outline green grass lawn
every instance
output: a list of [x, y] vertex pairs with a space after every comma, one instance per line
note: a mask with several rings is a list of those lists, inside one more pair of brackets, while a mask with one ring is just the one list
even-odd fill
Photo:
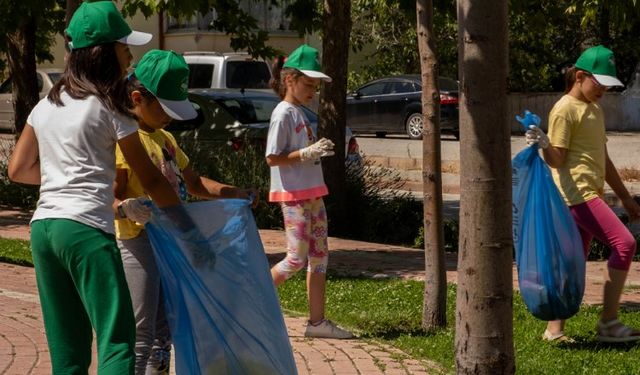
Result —
[[[422, 308], [423, 283], [414, 281], [358, 279], [329, 276], [327, 295], [327, 317], [356, 331], [362, 338], [380, 340], [399, 348], [413, 357], [433, 360], [441, 364], [448, 373], [455, 373], [454, 350], [454, 339], [455, 285], [450, 285], [448, 291], [447, 329], [431, 334], [424, 333], [420, 327]], [[595, 328], [600, 309], [596, 307], [584, 307], [567, 325], [566, 333], [577, 341], [572, 344], [559, 345], [543, 342], [540, 338], [547, 323], [534, 318], [526, 309], [520, 295], [516, 293], [514, 297], [514, 337], [517, 374], [640, 374], [640, 345], [629, 344], [607, 345], [600, 344], [596, 341]], [[307, 313], [305, 282], [301, 275], [293, 278], [279, 288], [280, 299], [284, 309], [303, 314]], [[620, 320], [640, 328], [640, 317], [637, 312], [621, 311]]]
[[[455, 285], [450, 285], [448, 291], [448, 328], [432, 334], [425, 334], [420, 327], [423, 287], [423, 282], [394, 280], [377, 280], [357, 278], [343, 278], [330, 275], [327, 292], [327, 317], [356, 332], [364, 339], [378, 340], [399, 348], [414, 358], [429, 359], [440, 363], [447, 373], [454, 373], [454, 339]], [[557, 345], [543, 342], [540, 338], [546, 324], [528, 313], [518, 293], [514, 296], [514, 337], [517, 374], [640, 374], [640, 345], [629, 344], [609, 345], [598, 344], [595, 339], [595, 328], [599, 311], [599, 307], [584, 307], [567, 325], [566, 333], [577, 341], [573, 344]], [[307, 314], [307, 306], [304, 276], [302, 272], [279, 288], [281, 303], [285, 311], [297, 314]], [[28, 241], [0, 239], [0, 261], [31, 266], [32, 262]], [[640, 327], [640, 313], [622, 310], [620, 317], [627, 324]]]
[[7, 239], [0, 237], [0, 262], [3, 262], [28, 266], [33, 266], [30, 248], [29, 241]]

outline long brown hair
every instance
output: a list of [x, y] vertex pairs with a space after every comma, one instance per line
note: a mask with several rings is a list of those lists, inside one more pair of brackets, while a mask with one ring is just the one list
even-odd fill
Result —
[[84, 99], [90, 96], [95, 96], [108, 108], [126, 115], [131, 116], [128, 110], [130, 100], [126, 90], [126, 83], [122, 76], [120, 66], [115, 49], [115, 42], [72, 50], [67, 54], [64, 73], [61, 78], [53, 87], [48, 95], [48, 100], [59, 106], [64, 106], [61, 96], [62, 90], [74, 99]]
[[271, 87], [282, 100], [286, 95], [286, 89], [285, 80], [287, 76], [292, 75], [296, 79], [304, 74], [297, 69], [287, 68], [283, 68], [285, 60], [284, 56], [281, 55], [277, 57], [272, 65], [272, 72], [273, 76], [269, 83]]

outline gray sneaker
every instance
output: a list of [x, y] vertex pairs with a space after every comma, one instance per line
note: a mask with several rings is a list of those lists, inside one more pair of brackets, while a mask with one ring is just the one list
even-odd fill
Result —
[[348, 339], [356, 337], [352, 333], [335, 325], [332, 321], [325, 319], [316, 325], [313, 325], [309, 322], [307, 322], [305, 333], [304, 332], [305, 337], [327, 338], [342, 339]]

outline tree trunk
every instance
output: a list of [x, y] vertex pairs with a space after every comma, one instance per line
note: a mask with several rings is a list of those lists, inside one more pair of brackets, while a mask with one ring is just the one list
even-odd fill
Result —
[[458, 0], [459, 50], [459, 75], [461, 83], [460, 124], [462, 137], [460, 143], [461, 179], [460, 226], [455, 349], [457, 372], [461, 374], [512, 374], [515, 370], [513, 342], [512, 280], [511, 185], [510, 146], [510, 130], [507, 119], [508, 36], [507, 28], [508, 10], [507, 0]]
[[349, 37], [351, 29], [350, 0], [324, 0], [323, 27], [322, 66], [325, 73], [332, 78], [332, 83], [324, 83], [320, 93], [319, 110], [319, 136], [331, 139], [335, 144], [335, 156], [322, 158], [322, 162], [325, 181], [331, 194], [326, 199], [329, 221], [329, 230], [332, 235], [342, 235], [348, 226], [346, 203], [345, 174], [345, 136], [346, 116], [347, 59], [349, 48]]
[[610, 13], [609, 8], [612, 4], [608, 4], [603, 1], [599, 4], [598, 9], [597, 21], [598, 23], [598, 36], [600, 43], [611, 49], [612, 38], [610, 32]]
[[423, 309], [422, 326], [426, 331], [446, 326], [446, 277], [444, 255], [444, 240], [442, 216], [442, 199], [440, 125], [440, 111], [439, 100], [437, 60], [435, 52], [433, 29], [433, 0], [416, 0], [417, 18], [417, 31], [422, 79], [423, 146], [423, 191], [424, 213], [425, 269], [425, 286], [423, 298]]
[[[68, 25], [73, 15], [79, 6], [79, 0], [66, 0], [65, 19], [65, 30]], [[65, 32], [63, 32], [63, 34], [65, 45], [65, 49], [68, 53], [69, 50], [68, 45], [69, 40]]]
[[13, 109], [14, 107], [14, 125], [17, 138], [24, 128], [28, 116], [33, 107], [38, 103], [39, 96], [36, 72], [35, 44], [36, 42], [36, 22], [34, 17], [30, 15], [26, 15], [20, 22], [16, 31], [7, 35], [7, 57], [9, 69], [12, 79]]

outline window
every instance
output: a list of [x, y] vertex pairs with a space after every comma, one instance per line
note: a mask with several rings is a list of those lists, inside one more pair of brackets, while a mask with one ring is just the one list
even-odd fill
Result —
[[232, 88], [256, 88], [258, 89], [269, 88], [269, 81], [271, 77], [271, 74], [267, 65], [261, 61], [227, 61], [226, 79], [227, 87]]
[[[239, 8], [257, 20], [257, 24], [260, 29], [268, 31], [282, 31], [289, 30], [291, 22], [290, 18], [285, 15], [285, 10], [291, 0], [284, 0], [276, 4], [272, 1], [268, 0], [239, 0]], [[209, 30], [212, 23], [217, 17], [215, 10], [211, 7], [209, 12], [205, 14], [199, 14], [188, 19], [168, 17], [167, 24], [169, 30]]]
[[370, 85], [364, 87], [359, 90], [358, 91], [361, 96], [381, 95], [381, 94], [385, 93], [385, 86], [387, 86], [387, 82], [380, 82], [378, 83], [374, 83]]
[[272, 111], [278, 103], [278, 101], [274, 99], [251, 98], [228, 98], [217, 100], [217, 103], [224, 107], [235, 119], [241, 123], [246, 124], [261, 122], [269, 122]]
[[403, 81], [401, 82], [394, 82], [390, 83], [390, 86], [389, 93], [395, 94], [408, 93], [414, 92], [416, 91], [413, 84], [411, 82]]
[[189, 73], [189, 79], [188, 88], [210, 88], [212, 84], [212, 80], [214, 68], [214, 64], [188, 64], [190, 72]]

